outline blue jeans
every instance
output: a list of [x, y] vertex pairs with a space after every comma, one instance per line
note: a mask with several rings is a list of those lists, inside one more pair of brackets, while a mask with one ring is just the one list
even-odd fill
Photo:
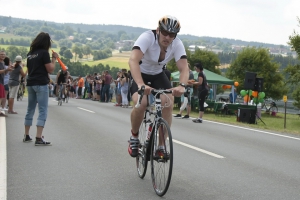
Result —
[[32, 126], [33, 116], [35, 112], [36, 106], [37, 105], [38, 105], [39, 113], [36, 126], [40, 126], [44, 128], [47, 117], [48, 107], [48, 100], [49, 92], [48, 85], [37, 85], [35, 86], [27, 86], [28, 94], [28, 102], [27, 113], [26, 113], [24, 125], [27, 126]]
[[[102, 89], [101, 97], [101, 101], [104, 102], [104, 101], [108, 102], [109, 100], [109, 94], [110, 84], [105, 84]], [[105, 101], [105, 97], [106, 95], [107, 99]]]

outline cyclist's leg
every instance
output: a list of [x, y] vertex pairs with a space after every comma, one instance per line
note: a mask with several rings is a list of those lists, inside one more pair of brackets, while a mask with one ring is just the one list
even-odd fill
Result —
[[132, 85], [131, 92], [135, 92], [134, 93], [132, 96], [133, 104], [134, 102], [133, 108], [131, 114], [131, 138], [130, 136], [128, 151], [131, 156], [134, 157], [138, 156], [138, 150], [140, 142], [138, 138], [139, 134], [139, 129], [143, 119], [146, 108], [147, 102], [147, 96], [145, 95], [142, 100], [141, 104], [139, 108], [136, 108], [134, 107], [137, 102], [138, 98], [138, 94], [137, 92], [138, 88], [135, 82]]
[[[147, 103], [146, 96], [144, 96], [142, 100], [141, 104], [139, 108], [133, 108], [132, 112], [131, 113], [131, 120], [132, 132], [134, 133], [138, 133], [139, 127], [143, 119], [144, 113], [145, 112]], [[134, 102], [133, 107], [135, 106], [137, 102], [138, 96], [137, 92], [132, 95], [133, 104]]]

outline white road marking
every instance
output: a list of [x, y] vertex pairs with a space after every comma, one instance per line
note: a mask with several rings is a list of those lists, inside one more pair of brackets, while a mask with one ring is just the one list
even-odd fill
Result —
[[6, 143], [6, 122], [5, 117], [0, 117], [0, 199], [6, 200], [7, 198], [7, 160]]
[[211, 156], [222, 159], [226, 157], [213, 153], [203, 149], [201, 149], [197, 147], [181, 142], [177, 140], [173, 139], [173, 142], [181, 145], [195, 150]]
[[226, 124], [218, 122], [211, 121], [205, 120], [207, 122], [218, 124], [226, 126], [228, 126], [241, 129], [254, 131], [267, 134], [275, 136], [287, 138], [291, 139], [298, 140], [300, 141], [300, 138], [294, 137], [289, 136], [285, 135], [278, 134], [265, 131], [258, 130], [244, 127], [237, 126], [228, 124]]
[[92, 111], [79, 107], [76, 108], [89, 112], [94, 113], [96, 112]]

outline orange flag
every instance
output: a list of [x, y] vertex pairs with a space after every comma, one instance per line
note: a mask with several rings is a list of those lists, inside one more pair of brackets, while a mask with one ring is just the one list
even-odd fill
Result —
[[[58, 56], [57, 59], [57, 60], [63, 70], [67, 70], [65, 65]], [[53, 49], [52, 52], [54, 52]]]

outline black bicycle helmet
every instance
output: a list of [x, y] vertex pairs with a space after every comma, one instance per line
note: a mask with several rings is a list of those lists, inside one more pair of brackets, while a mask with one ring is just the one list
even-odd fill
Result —
[[158, 24], [160, 29], [162, 29], [171, 33], [173, 33], [177, 34], [180, 30], [181, 27], [180, 24], [179, 20], [175, 17], [167, 15], [165, 16], [160, 19]]

